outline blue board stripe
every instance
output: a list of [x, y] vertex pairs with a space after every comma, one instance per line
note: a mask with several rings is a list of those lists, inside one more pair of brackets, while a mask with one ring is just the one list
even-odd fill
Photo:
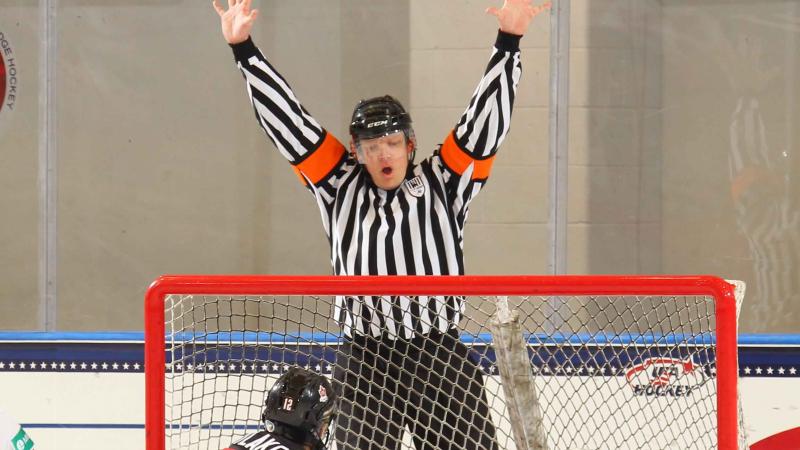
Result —
[[[189, 345], [179, 342], [167, 353], [167, 361], [182, 364], [175, 371], [186, 370], [207, 373], [249, 373], [272, 374], [282, 373], [286, 365], [309, 366], [323, 372], [329, 371], [335, 361], [339, 336], [330, 333], [300, 334], [290, 336], [274, 333], [214, 333], [205, 335], [207, 346], [203, 341]], [[575, 334], [550, 336], [530, 335], [532, 363], [539, 368], [557, 374], [566, 365], [588, 370], [621, 369], [653, 357], [693, 358], [696, 363], [710, 367], [714, 362], [714, 355], [709, 346], [713, 339], [708, 335], [693, 336], [689, 339], [678, 335], [602, 335]], [[108, 333], [68, 333], [73, 340], [63, 340], [65, 334], [2, 332], [4, 338], [14, 335], [15, 339], [0, 339], [0, 373], [16, 372], [139, 373], [144, 372], [144, 346], [142, 341], [123, 339], [110, 342]], [[765, 376], [800, 377], [800, 335], [760, 335], [742, 335], [739, 348], [740, 375], [745, 376]], [[476, 351], [486, 372], [493, 373], [494, 357], [490, 334], [465, 335], [461, 338]], [[219, 337], [264, 339], [248, 345], [230, 345], [215, 340]], [[45, 335], [62, 339], [56, 341], [44, 339]], [[33, 334], [40, 339], [19, 339]], [[121, 333], [128, 337], [142, 333]], [[91, 336], [100, 338], [95, 341], [86, 340]], [[787, 345], [794, 339], [798, 345]]]

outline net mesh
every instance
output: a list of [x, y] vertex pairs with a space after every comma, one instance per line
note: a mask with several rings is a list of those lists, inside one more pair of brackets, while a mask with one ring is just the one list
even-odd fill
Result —
[[[343, 339], [331, 314], [334, 298], [322, 296], [222, 296], [168, 295], [165, 302], [166, 343], [165, 402], [167, 449], [222, 449], [243, 435], [258, 431], [265, 393], [282, 372], [296, 365], [330, 376], [339, 394], [339, 411], [328, 448], [421, 448], [516, 449], [488, 326], [497, 306], [495, 297], [469, 297], [457, 334], [430, 334], [423, 338], [386, 340], [379, 345], [368, 339]], [[548, 449], [717, 448], [714, 298], [699, 296], [580, 296], [576, 297], [509, 297], [510, 307], [518, 312], [528, 349]]]

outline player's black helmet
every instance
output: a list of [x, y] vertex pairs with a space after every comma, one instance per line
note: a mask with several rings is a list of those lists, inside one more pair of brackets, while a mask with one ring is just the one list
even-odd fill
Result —
[[279, 378], [272, 387], [266, 397], [262, 420], [267, 431], [283, 435], [288, 438], [295, 441], [312, 444], [320, 448], [336, 409], [336, 395], [329, 381], [323, 376], [298, 367], [292, 367]]
[[[354, 109], [349, 130], [353, 141], [360, 152], [360, 140], [379, 138], [400, 131], [404, 132], [407, 142], [413, 138], [412, 121], [410, 116], [399, 101], [389, 95], [385, 95], [360, 101]], [[408, 159], [413, 160], [413, 152]]]

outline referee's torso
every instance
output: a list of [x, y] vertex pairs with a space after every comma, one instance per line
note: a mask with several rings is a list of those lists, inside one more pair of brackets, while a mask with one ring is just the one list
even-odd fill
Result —
[[[364, 167], [351, 160], [346, 160], [327, 182], [312, 189], [316, 196], [331, 248], [331, 260], [335, 275], [464, 275], [463, 250], [463, 234], [470, 201], [485, 181], [472, 179], [471, 173], [455, 174], [443, 164], [441, 154], [438, 150], [434, 155], [409, 168], [404, 181], [394, 191], [377, 188]], [[432, 329], [444, 333], [458, 324], [464, 307], [462, 297], [413, 297], [384, 296], [380, 297], [337, 297], [334, 315], [347, 336], [364, 335], [394, 339], [398, 337], [410, 338], [417, 334], [428, 334]]]

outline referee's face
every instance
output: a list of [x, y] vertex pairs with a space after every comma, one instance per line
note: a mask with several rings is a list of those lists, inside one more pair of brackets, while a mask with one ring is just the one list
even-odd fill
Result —
[[392, 190], [400, 186], [404, 179], [408, 165], [408, 155], [413, 149], [413, 142], [407, 142], [403, 132], [399, 131], [389, 135], [373, 139], [364, 139], [360, 141], [362, 163], [366, 166], [367, 170], [376, 186], [384, 190]]

